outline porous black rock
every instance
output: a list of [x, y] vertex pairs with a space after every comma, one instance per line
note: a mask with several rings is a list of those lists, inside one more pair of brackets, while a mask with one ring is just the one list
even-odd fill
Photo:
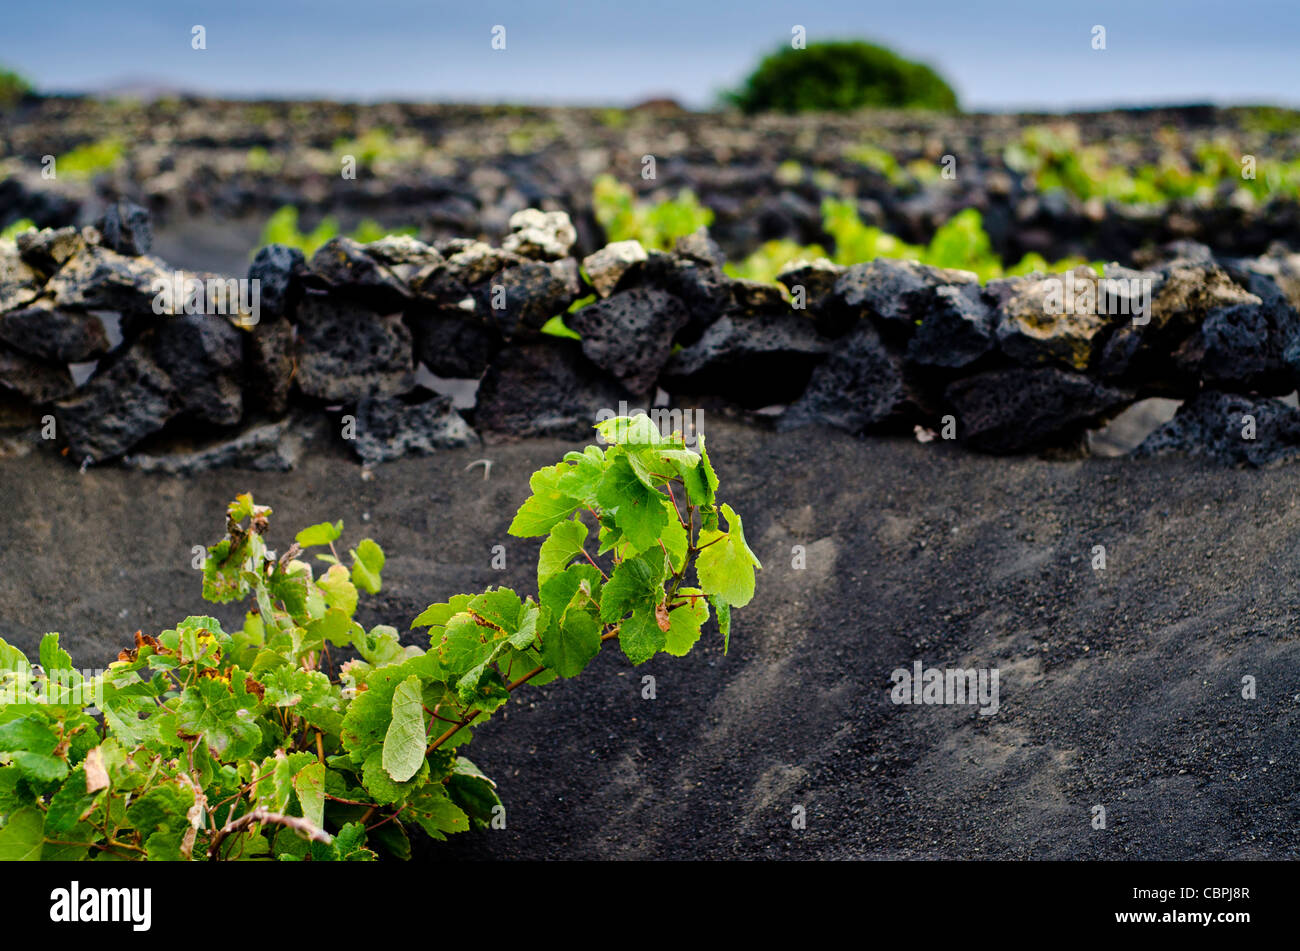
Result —
[[243, 413], [243, 332], [224, 316], [196, 314], [157, 318], [153, 327], [136, 346], [149, 346], [154, 361], [170, 379], [179, 410], [193, 419], [216, 426], [230, 426], [239, 422]]
[[119, 199], [108, 206], [104, 214], [94, 224], [101, 234], [103, 245], [121, 254], [138, 257], [150, 253], [153, 238], [150, 217], [146, 209], [128, 199]]
[[1253, 273], [1245, 276], [1246, 286], [1255, 299], [1215, 308], [1207, 313], [1198, 330], [1180, 347], [1175, 359], [1188, 374], [1194, 373], [1211, 389], [1239, 393], [1258, 393], [1279, 396], [1295, 391], [1300, 374], [1300, 318], [1272, 277]]
[[64, 398], [75, 391], [76, 385], [66, 365], [35, 359], [0, 343], [0, 389], [17, 394], [31, 404], [43, 404]]
[[38, 299], [27, 306], [0, 316], [0, 340], [29, 356], [48, 361], [62, 363], [84, 362], [101, 356], [109, 350], [109, 340], [103, 323], [95, 314], [58, 308], [45, 299]]
[[602, 373], [584, 358], [577, 341], [553, 338], [516, 342], [502, 349], [494, 358], [479, 387], [473, 422], [486, 441], [515, 438], [548, 437], [576, 440], [589, 440], [601, 410], [617, 411], [620, 402], [635, 398], [632, 394]]
[[280, 315], [263, 313], [259, 322], [246, 328], [243, 333], [243, 353], [245, 401], [254, 411], [266, 416], [280, 416], [288, 409], [294, 368], [294, 339], [293, 328], [288, 319]]
[[104, 462], [121, 456], [146, 437], [160, 430], [180, 412], [180, 400], [170, 377], [155, 361], [145, 346], [135, 346], [120, 353], [71, 398], [56, 404], [57, 432], [66, 440], [70, 455], [76, 461]]
[[451, 398], [420, 387], [406, 395], [394, 397], [368, 397], [357, 404], [355, 436], [350, 442], [357, 455], [367, 466], [395, 459], [409, 454], [426, 455], [442, 449], [460, 448], [478, 443], [478, 437], [454, 407]]
[[639, 268], [640, 285], [664, 291], [679, 299], [687, 309], [689, 321], [679, 334], [678, 342], [688, 345], [697, 341], [707, 328], [733, 306], [732, 281], [719, 267], [676, 255], [653, 252]]
[[814, 369], [803, 393], [778, 420], [777, 427], [784, 430], [811, 424], [827, 424], [854, 434], [865, 432], [898, 414], [906, 402], [905, 378], [902, 358], [886, 347], [874, 326], [869, 322], [861, 322], [852, 332], [837, 341], [828, 356]]
[[839, 336], [849, 331], [859, 319], [874, 319], [889, 336], [910, 337], [918, 320], [922, 320], [933, 302], [933, 291], [939, 287], [977, 282], [976, 276], [970, 272], [930, 267], [913, 261], [879, 258], [869, 262], [851, 266], [841, 274], [824, 300], [817, 316], [819, 329], [826, 335]]
[[21, 256], [29, 265], [47, 276], [63, 265], [72, 255], [87, 246], [82, 231], [73, 225], [57, 229], [46, 229], [23, 231], [16, 236], [15, 242]]
[[328, 401], [355, 402], [365, 396], [381, 393], [393, 394], [409, 390], [414, 382], [411, 333], [398, 314], [382, 315], [355, 302], [332, 294], [305, 293], [296, 310], [298, 362], [297, 385], [305, 395]]
[[305, 281], [310, 287], [326, 289], [363, 302], [366, 307], [382, 314], [400, 311], [410, 299], [410, 289], [386, 266], [367, 253], [365, 246], [349, 238], [336, 236], [320, 247], [307, 263]]
[[946, 285], [934, 289], [930, 305], [908, 345], [907, 356], [910, 361], [921, 365], [954, 369], [969, 366], [994, 350], [996, 346], [994, 313], [983, 300], [977, 283], [961, 285]]
[[299, 290], [299, 282], [306, 269], [306, 261], [301, 250], [281, 244], [271, 244], [260, 248], [249, 266], [248, 280], [259, 282], [260, 306], [263, 319], [288, 314]]
[[1300, 458], [1300, 410], [1274, 398], [1258, 398], [1212, 390], [1204, 390], [1180, 407], [1173, 418], [1152, 432], [1131, 454], [1137, 458], [1174, 454], [1207, 457], [1221, 464], [1255, 467], [1267, 466]]
[[566, 324], [580, 335], [583, 354], [594, 364], [609, 373], [635, 394], [646, 394], [651, 390], [670, 355], [675, 335], [689, 320], [686, 308], [677, 298], [662, 291], [636, 287], [578, 309], [567, 317]]
[[718, 395], [750, 408], [791, 402], [803, 393], [813, 369], [832, 348], [831, 343], [819, 336], [808, 317], [795, 313], [744, 318], [725, 316], [710, 326], [697, 342], [673, 355], [661, 373], [661, 386], [671, 393]]
[[103, 309], [129, 315], [151, 316], [155, 313], [154, 303], [162, 288], [173, 286], [175, 272], [157, 259], [147, 256], [137, 257], [121, 254], [108, 248], [88, 244], [75, 251], [49, 279], [42, 293], [58, 306], [86, 310]]
[[478, 378], [483, 374], [492, 358], [503, 344], [497, 331], [474, 313], [455, 308], [441, 308], [429, 311], [422, 310], [408, 312], [406, 320], [412, 331], [415, 360], [424, 364], [432, 373], [445, 378]]
[[958, 434], [970, 447], [993, 453], [1012, 453], [1043, 449], [1077, 440], [1087, 426], [1130, 403], [1134, 397], [1130, 392], [1102, 385], [1084, 375], [1050, 367], [1028, 369], [1019, 367], [986, 372], [957, 380], [946, 388], [945, 397], [955, 410], [958, 422]]
[[488, 316], [503, 339], [509, 340], [523, 329], [539, 330], [550, 318], [564, 312], [580, 293], [581, 288], [576, 259], [566, 258], [555, 262], [524, 261], [499, 270], [487, 281], [474, 288], [473, 295], [477, 313]]

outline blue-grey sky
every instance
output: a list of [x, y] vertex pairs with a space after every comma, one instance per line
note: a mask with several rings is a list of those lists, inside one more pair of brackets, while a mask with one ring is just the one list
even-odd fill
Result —
[[[761, 54], [789, 40], [792, 25], [805, 26], [809, 40], [850, 37], [870, 38], [935, 66], [954, 85], [966, 109], [1045, 108], [1179, 102], [1300, 104], [1300, 1], [1230, 2], [1187, 0], [1101, 2], [938, 0], [494, 0], [135, 0], [45, 0], [7, 4], [0, 29], [0, 61], [49, 91], [93, 91], [128, 84], [146, 84], [212, 93], [378, 99], [587, 103], [625, 103], [663, 94], [702, 107], [744, 75]], [[491, 49], [491, 30], [497, 23], [506, 27], [506, 50]], [[191, 49], [191, 28], [206, 27], [207, 49]], [[1106, 27], [1107, 50], [1092, 50], [1092, 27]]]

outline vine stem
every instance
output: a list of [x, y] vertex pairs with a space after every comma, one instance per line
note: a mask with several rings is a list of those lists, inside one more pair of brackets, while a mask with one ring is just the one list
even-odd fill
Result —
[[272, 812], [264, 807], [259, 806], [243, 816], [229, 822], [216, 832], [208, 850], [209, 861], [217, 861], [220, 847], [226, 837], [234, 833], [242, 831], [251, 825], [263, 823], [271, 823], [285, 826], [294, 830], [314, 841], [329, 843], [332, 837], [305, 818]]
[[[457, 732], [476, 718], [481, 713], [474, 712], [455, 723], [429, 745], [426, 750], [426, 757], [454, 736]], [[507, 685], [506, 689], [511, 692], [542, 672], [546, 669], [544, 665], [540, 665], [517, 680]], [[602, 643], [616, 637], [619, 629], [615, 629], [601, 636]]]

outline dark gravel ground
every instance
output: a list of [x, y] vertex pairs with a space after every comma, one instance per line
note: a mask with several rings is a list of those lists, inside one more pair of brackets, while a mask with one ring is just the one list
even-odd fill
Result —
[[[1296, 566], [1300, 470], [1234, 471], [1181, 460], [988, 458], [943, 445], [806, 430], [777, 435], [715, 417], [705, 425], [725, 496], [744, 517], [749, 541], [765, 564], [755, 600], [735, 617], [730, 656], [713, 630], [686, 660], [664, 655], [635, 670], [610, 649], [578, 680], [527, 689], [475, 739], [471, 756], [500, 785], [509, 826], [418, 850], [427, 858], [1300, 858], [1300, 655], [1292, 623], [1300, 603]], [[556, 461], [569, 444], [535, 441], [390, 463], [365, 482], [358, 466], [335, 449], [316, 449], [293, 474], [219, 471], [181, 480], [110, 468], [83, 473], [47, 452], [0, 462], [0, 634], [29, 651], [46, 629], [59, 629], [82, 666], [101, 666], [140, 628], [157, 631], [189, 613], [233, 614], [202, 603], [191, 549], [221, 535], [224, 503], [244, 489], [275, 508], [271, 540], [282, 547], [306, 523], [342, 517], [347, 541], [372, 534], [389, 552], [384, 588], [362, 621], [405, 624], [430, 601], [495, 583], [532, 591], [536, 545], [504, 533], [534, 468]], [[1001, 710], [990, 718], [962, 706], [897, 706], [889, 701], [890, 671], [918, 660], [937, 667], [997, 667]], [[494, 460], [489, 481], [464, 465], [484, 455]], [[507, 571], [489, 566], [496, 543], [508, 549]], [[1092, 806], [1106, 806], [1107, 829], [1092, 829]], [[642, 700], [642, 676], [655, 677], [657, 699]], [[1090, 567], [1094, 545], [1105, 545], [1107, 568]], [[795, 805], [806, 808], [807, 829], [790, 828]], [[1256, 677], [1258, 699], [1242, 699], [1241, 682]], [[793, 545], [806, 546], [806, 568], [792, 568]]]

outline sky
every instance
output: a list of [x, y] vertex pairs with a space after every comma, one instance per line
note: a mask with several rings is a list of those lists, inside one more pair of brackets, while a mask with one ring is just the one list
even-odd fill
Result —
[[[233, 96], [315, 96], [366, 101], [390, 98], [441, 101], [625, 104], [665, 95], [692, 107], [707, 107], [745, 75], [763, 54], [790, 42], [792, 26], [804, 26], [809, 40], [864, 37], [936, 67], [956, 89], [964, 109], [995, 111], [1202, 102], [1300, 104], [1300, 1], [1230, 3], [1189, 0], [1174, 2], [979, 2], [975, 0], [798, 0], [501, 0], [221, 0], [212, 3], [183, 0], [44, 0], [39, 4], [13, 1], [0, 16], [0, 64], [23, 74], [43, 91], [101, 91], [142, 85]], [[205, 27], [206, 50], [191, 48], [193, 26]], [[1106, 27], [1106, 50], [1092, 49], [1093, 27]], [[505, 26], [505, 50], [492, 50], [492, 30]]]

